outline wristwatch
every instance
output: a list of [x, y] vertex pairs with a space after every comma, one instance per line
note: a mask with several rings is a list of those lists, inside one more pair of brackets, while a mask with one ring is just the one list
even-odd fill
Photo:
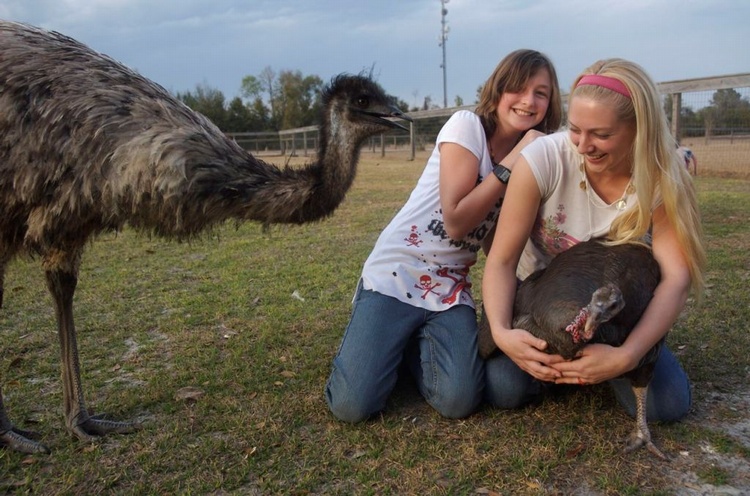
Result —
[[501, 183], [507, 185], [511, 174], [511, 170], [501, 164], [496, 164], [493, 170], [494, 175], [496, 176]]

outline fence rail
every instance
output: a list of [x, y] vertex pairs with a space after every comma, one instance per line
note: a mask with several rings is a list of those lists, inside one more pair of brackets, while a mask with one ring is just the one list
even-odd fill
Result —
[[[694, 114], [711, 105], [718, 90], [734, 89], [750, 106], [750, 73], [737, 74], [658, 83], [658, 88], [665, 101], [671, 101], [671, 130], [682, 144], [692, 149], [700, 163], [699, 172], [750, 177], [750, 112], [743, 112], [741, 121], [729, 126], [714, 126], [712, 122], [701, 122], [699, 126], [692, 122], [686, 123], [686, 114]], [[412, 120], [409, 131], [396, 130], [371, 138], [362, 152], [386, 154], [394, 152], [405, 153], [413, 160], [417, 150], [427, 150], [433, 145], [440, 129], [452, 114], [461, 109], [474, 110], [475, 104], [464, 106], [418, 111], [407, 113]], [[312, 156], [318, 148], [318, 126], [309, 126], [277, 132], [245, 133], [227, 133], [244, 148], [256, 154], [303, 156]], [[562, 101], [568, 101], [565, 94]]]

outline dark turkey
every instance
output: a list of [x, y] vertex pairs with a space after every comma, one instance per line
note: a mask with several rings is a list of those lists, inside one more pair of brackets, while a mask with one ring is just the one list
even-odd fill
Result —
[[[513, 327], [524, 329], [548, 343], [547, 353], [560, 355], [567, 359], [573, 359], [581, 348], [590, 343], [602, 343], [614, 346], [622, 345], [644, 312], [660, 279], [659, 267], [648, 246], [637, 244], [607, 246], [596, 240], [591, 240], [576, 245], [555, 257], [547, 267], [532, 274], [521, 283], [517, 291], [514, 307]], [[645, 445], [652, 453], [662, 458], [666, 456], [652, 444], [646, 420], [646, 397], [648, 385], [652, 377], [655, 363], [664, 340], [662, 339], [642, 359], [638, 366], [623, 376], [630, 380], [637, 403], [636, 427], [628, 444], [627, 452]], [[486, 359], [498, 350], [492, 338], [489, 325], [483, 314], [479, 332], [479, 354]]]

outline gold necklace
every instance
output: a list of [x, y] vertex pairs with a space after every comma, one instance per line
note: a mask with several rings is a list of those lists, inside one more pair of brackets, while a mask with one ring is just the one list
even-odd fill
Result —
[[579, 168], [582, 178], [579, 184], [579, 187], [586, 192], [589, 203], [598, 208], [607, 208], [613, 205], [618, 211], [623, 211], [627, 206], [627, 196], [635, 193], [635, 187], [632, 183], [632, 175], [629, 181], [625, 188], [621, 197], [611, 205], [606, 205], [602, 207], [594, 203], [589, 192], [588, 182], [585, 167], [584, 161], [581, 161]]

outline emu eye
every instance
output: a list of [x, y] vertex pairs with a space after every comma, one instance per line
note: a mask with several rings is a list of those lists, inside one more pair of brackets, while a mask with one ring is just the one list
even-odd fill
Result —
[[366, 108], [370, 105], [370, 101], [368, 96], [361, 96], [357, 98], [356, 105], [360, 108]]

